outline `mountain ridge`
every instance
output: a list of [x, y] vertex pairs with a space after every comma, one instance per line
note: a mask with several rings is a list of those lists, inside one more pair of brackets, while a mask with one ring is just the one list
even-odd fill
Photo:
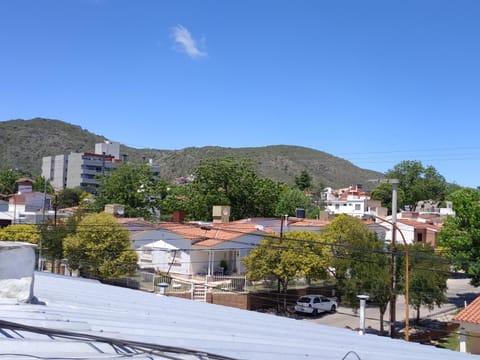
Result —
[[[175, 150], [166, 150], [149, 148], [139, 149], [120, 144], [121, 154], [127, 154], [130, 161], [142, 161], [142, 159], [152, 159], [153, 163], [160, 167], [161, 177], [168, 181], [192, 174], [200, 161], [204, 159], [229, 156], [251, 160], [259, 176], [293, 185], [296, 178], [304, 169], [311, 175], [313, 184], [335, 187], [343, 187], [356, 184], [365, 184], [369, 179], [383, 177], [383, 173], [358, 167], [346, 160], [316, 149], [295, 145], [272, 145], [257, 147], [242, 147], [238, 148], [214, 146], [191, 147]], [[60, 120], [36, 118], [28, 120], [19, 119], [0, 121], [0, 132], [2, 140], [0, 144], [0, 170], [16, 168], [34, 176], [41, 175], [42, 157], [74, 152], [93, 152], [96, 143], [111, 140], [102, 135], [97, 135], [79, 126]]]

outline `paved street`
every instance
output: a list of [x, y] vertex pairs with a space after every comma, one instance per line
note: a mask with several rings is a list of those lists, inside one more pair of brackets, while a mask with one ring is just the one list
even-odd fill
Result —
[[[449, 320], [458, 308], [464, 308], [465, 300], [468, 304], [478, 295], [480, 295], [480, 288], [476, 288], [470, 285], [468, 279], [449, 279], [447, 283], [448, 287], [447, 296], [449, 299], [449, 303], [445, 304], [441, 307], [436, 307], [431, 311], [426, 308], [422, 308], [420, 314], [422, 319], [428, 317], [433, 319], [442, 320]], [[354, 312], [349, 308], [339, 306], [337, 313], [332, 314], [326, 313], [314, 319], [310, 317], [305, 316], [305, 320], [337, 327], [355, 329], [359, 329], [359, 314]], [[368, 307], [367, 306], [365, 324], [367, 332], [375, 332], [380, 329], [379, 312], [378, 308]], [[404, 321], [406, 313], [405, 310], [405, 300], [403, 296], [397, 298], [396, 309], [396, 321]], [[384, 327], [387, 331], [389, 327], [388, 323], [390, 311], [387, 307], [384, 319]], [[410, 306], [409, 315], [410, 321], [416, 317], [416, 313]]]

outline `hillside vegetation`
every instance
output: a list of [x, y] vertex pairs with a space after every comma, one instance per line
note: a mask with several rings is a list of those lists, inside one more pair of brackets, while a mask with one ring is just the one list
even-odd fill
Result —
[[[281, 145], [245, 148], [228, 148], [212, 146], [198, 148], [192, 147], [179, 150], [137, 149], [121, 145], [121, 154], [127, 154], [130, 161], [141, 161], [143, 157], [160, 166], [162, 178], [168, 180], [192, 174], [199, 162], [203, 159], [229, 156], [239, 159], [251, 159], [259, 176], [269, 178], [292, 185], [296, 176], [300, 175], [301, 171], [305, 170], [312, 176], [313, 184], [321, 183], [326, 186], [341, 187], [359, 183], [366, 184], [368, 179], [382, 177], [381, 173], [360, 168], [345, 160], [317, 150], [300, 146]], [[114, 139], [109, 139], [104, 136], [94, 134], [80, 127], [58, 120], [36, 118], [29, 120], [12, 120], [0, 122], [0, 170], [15, 168], [24, 171], [32, 176], [41, 175], [42, 157], [73, 152], [93, 152], [96, 143]]]

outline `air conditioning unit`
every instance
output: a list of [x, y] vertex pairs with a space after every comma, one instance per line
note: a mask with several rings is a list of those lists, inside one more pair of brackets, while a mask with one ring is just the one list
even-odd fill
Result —
[[213, 206], [212, 214], [213, 216], [213, 223], [228, 223], [230, 218], [230, 210], [231, 210], [230, 206], [222, 205]]

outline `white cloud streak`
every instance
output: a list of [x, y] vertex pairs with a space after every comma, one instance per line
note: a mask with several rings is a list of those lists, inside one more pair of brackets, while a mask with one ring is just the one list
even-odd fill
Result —
[[181, 25], [177, 25], [177, 26], [173, 28], [173, 37], [179, 51], [185, 52], [189, 57], [194, 58], [207, 56], [207, 53], [197, 45], [197, 43], [190, 33], [185, 27]]

